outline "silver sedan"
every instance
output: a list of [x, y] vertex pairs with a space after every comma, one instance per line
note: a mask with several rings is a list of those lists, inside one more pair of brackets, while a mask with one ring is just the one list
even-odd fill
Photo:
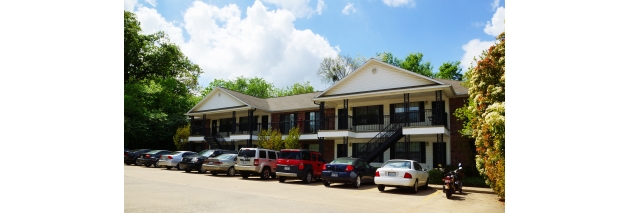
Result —
[[236, 170], [234, 168], [235, 163], [236, 165], [237, 154], [223, 154], [215, 158], [209, 158], [205, 160], [203, 166], [202, 164], [202, 168], [208, 171], [213, 175], [217, 175], [219, 172], [228, 174], [226, 175], [229, 176], [233, 176], [236, 174]]
[[178, 169], [178, 170], [182, 170], [184, 168], [181, 168], [179, 163], [180, 163], [183, 158], [192, 155], [196, 154], [196, 152], [188, 151], [175, 151], [168, 154], [162, 155], [162, 156], [159, 160], [159, 165], [162, 166], [166, 167], [167, 171], [174, 167]]

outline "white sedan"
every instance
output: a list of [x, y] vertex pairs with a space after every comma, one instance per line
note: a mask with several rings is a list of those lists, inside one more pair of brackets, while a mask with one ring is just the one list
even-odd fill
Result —
[[429, 175], [425, 168], [424, 171], [419, 163], [413, 160], [399, 159], [393, 159], [386, 162], [376, 171], [374, 181], [377, 186], [379, 191], [384, 191], [385, 187], [398, 187], [411, 188], [416, 194], [420, 185], [426, 190], [428, 187]]

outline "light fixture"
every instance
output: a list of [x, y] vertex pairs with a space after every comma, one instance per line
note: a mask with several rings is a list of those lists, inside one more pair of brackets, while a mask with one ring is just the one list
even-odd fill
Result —
[[429, 142], [425, 142], [425, 144], [428, 148], [429, 145]]

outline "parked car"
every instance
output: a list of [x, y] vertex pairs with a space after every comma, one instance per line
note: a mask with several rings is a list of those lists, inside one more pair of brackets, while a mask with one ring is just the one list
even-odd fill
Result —
[[140, 155], [138, 158], [138, 160], [141, 165], [145, 165], [147, 167], [153, 166], [157, 168], [160, 167], [159, 162], [160, 157], [164, 154], [168, 154], [172, 152], [173, 151], [163, 150], [152, 150], [150, 151]]
[[386, 162], [376, 171], [374, 181], [377, 186], [379, 191], [384, 191], [385, 186], [386, 187], [410, 188], [413, 193], [417, 193], [420, 185], [422, 188], [427, 189], [428, 187], [429, 175], [426, 169], [422, 169], [421, 165], [415, 160], [398, 159], [391, 159]]
[[241, 177], [245, 179], [252, 175], [260, 175], [260, 179], [276, 178], [276, 169], [277, 165], [276, 163], [277, 157], [279, 153], [275, 150], [264, 149], [260, 148], [241, 148], [238, 153], [237, 159], [237, 163], [235, 166], [236, 171], [240, 173]]
[[305, 183], [310, 183], [314, 180], [321, 179], [322, 167], [325, 163], [325, 162], [322, 156], [319, 152], [303, 149], [282, 149], [277, 160], [277, 169], [276, 174], [278, 177], [279, 182], [284, 182], [288, 178], [296, 178], [300, 179]]
[[328, 187], [332, 183], [351, 183], [355, 188], [359, 188], [363, 182], [374, 182], [374, 176], [377, 169], [364, 160], [359, 158], [342, 157], [336, 159], [329, 163], [324, 165], [322, 173], [323, 184]]
[[138, 160], [138, 157], [142, 154], [146, 152], [150, 151], [150, 149], [133, 149], [135, 150], [126, 151], [124, 155], [124, 163], [127, 165], [134, 164], [138, 166], [141, 165]]
[[209, 171], [212, 175], [216, 175], [219, 173], [226, 173], [228, 177], [229, 176], [234, 176], [236, 173], [234, 166], [236, 163], [237, 158], [237, 154], [223, 154], [216, 157], [206, 159], [202, 165], [202, 169]]
[[183, 157], [187, 157], [188, 156], [197, 154], [196, 152], [188, 151], [175, 151], [164, 155], [163, 154], [159, 161], [159, 165], [162, 166], [166, 167], [167, 171], [174, 167], [178, 169], [178, 170], [182, 170], [184, 168], [181, 168], [180, 163]]
[[206, 171], [202, 166], [202, 165], [207, 158], [216, 157], [222, 154], [227, 153], [231, 154], [235, 154], [238, 152], [231, 150], [216, 149], [213, 149], [209, 150], [204, 150], [199, 153], [195, 155], [190, 155], [186, 157], [184, 157], [180, 163], [180, 167], [184, 169], [186, 172], [190, 172], [193, 170], [197, 171], [200, 173], [206, 173]]

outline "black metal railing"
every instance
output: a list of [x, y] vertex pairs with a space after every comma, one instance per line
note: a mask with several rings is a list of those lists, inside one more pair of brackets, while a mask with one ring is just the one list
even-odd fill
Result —
[[380, 131], [392, 123], [401, 123], [405, 126], [430, 126], [443, 125], [448, 128], [448, 114], [444, 113], [439, 120], [433, 119], [440, 117], [434, 113], [430, 108], [422, 112], [414, 111], [406, 113], [403, 112], [392, 115], [370, 115], [348, 116], [328, 116], [324, 118], [324, 124], [322, 130], [346, 130], [359, 132], [364, 131]]
[[364, 158], [373, 151], [382, 143], [384, 142], [390, 137], [397, 131], [403, 127], [404, 123], [399, 123], [393, 122], [395, 123], [391, 123], [387, 126], [368, 142], [364, 144], [360, 147], [357, 149], [357, 153], [353, 153], [354, 156], [360, 158]]

